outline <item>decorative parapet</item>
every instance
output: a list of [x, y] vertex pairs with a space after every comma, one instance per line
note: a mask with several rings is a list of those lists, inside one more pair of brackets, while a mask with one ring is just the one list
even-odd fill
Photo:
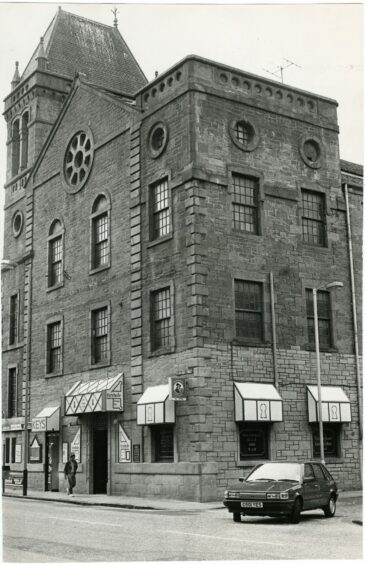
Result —
[[320, 119], [325, 120], [326, 124], [337, 127], [337, 101], [285, 85], [278, 82], [248, 73], [244, 71], [191, 55], [158, 77], [138, 92], [137, 97], [137, 104], [145, 111], [154, 110], [167, 99], [189, 89], [194, 89], [230, 98], [279, 113], [284, 113], [314, 122]]

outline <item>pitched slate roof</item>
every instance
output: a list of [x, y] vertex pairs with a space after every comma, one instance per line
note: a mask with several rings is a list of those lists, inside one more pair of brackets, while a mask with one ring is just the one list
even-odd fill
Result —
[[357, 175], [362, 177], [363, 175], [363, 166], [352, 162], [341, 159], [340, 162], [341, 172], [346, 172]]
[[[74, 78], [76, 72], [80, 72], [86, 75], [87, 81], [108, 89], [131, 95], [135, 93], [147, 83], [146, 78], [117, 28], [95, 22], [59, 9], [47, 30], [44, 36], [44, 51], [48, 60], [47, 71], [67, 77]], [[37, 67], [37, 58], [40, 47], [38, 46], [27, 66], [20, 80], [23, 80], [29, 76]]]

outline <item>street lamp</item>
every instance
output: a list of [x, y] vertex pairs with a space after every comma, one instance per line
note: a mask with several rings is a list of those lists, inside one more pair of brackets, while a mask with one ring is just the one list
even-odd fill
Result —
[[320, 369], [320, 359], [319, 336], [318, 321], [317, 298], [317, 292], [321, 290], [330, 290], [334, 288], [339, 288], [343, 287], [343, 283], [338, 281], [334, 281], [325, 285], [313, 289], [313, 297], [314, 319], [315, 347], [316, 351], [317, 369], [317, 382], [318, 404], [318, 416], [319, 428], [320, 450], [320, 458], [322, 463], [325, 464], [324, 447], [323, 429], [322, 406], [321, 374]]

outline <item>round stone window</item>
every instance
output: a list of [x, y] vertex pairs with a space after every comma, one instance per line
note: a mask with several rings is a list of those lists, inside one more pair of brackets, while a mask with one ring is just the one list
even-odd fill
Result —
[[299, 150], [301, 156], [306, 165], [312, 168], [319, 168], [322, 164], [322, 153], [323, 155], [322, 145], [319, 139], [315, 138], [302, 137], [300, 141]]
[[253, 151], [257, 146], [259, 142], [259, 137], [257, 129], [252, 122], [244, 118], [240, 120], [234, 120], [230, 123], [229, 130], [231, 138], [235, 145], [242, 150], [247, 151]]
[[22, 230], [23, 226], [23, 215], [20, 211], [16, 211], [12, 219], [12, 228], [14, 237], [18, 237], [20, 234]]
[[151, 158], [156, 158], [161, 155], [165, 148], [167, 144], [168, 138], [168, 131], [166, 125], [161, 122], [154, 125], [151, 129], [148, 136], [148, 147]]
[[90, 173], [92, 167], [94, 147], [91, 131], [82, 130], [73, 135], [67, 146], [67, 147], [64, 159], [64, 175], [69, 191], [76, 192], [82, 188], [86, 181]]

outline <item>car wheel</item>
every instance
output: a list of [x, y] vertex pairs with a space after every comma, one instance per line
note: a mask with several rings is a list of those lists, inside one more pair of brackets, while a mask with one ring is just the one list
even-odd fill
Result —
[[334, 495], [331, 495], [326, 506], [323, 507], [323, 512], [324, 510], [325, 517], [334, 517], [336, 510], [336, 499]]
[[234, 513], [233, 514], [233, 518], [234, 522], [241, 522], [241, 514], [236, 512]]
[[302, 508], [302, 503], [301, 501], [298, 497], [295, 501], [293, 506], [292, 511], [289, 517], [289, 521], [294, 524], [296, 524], [300, 522], [300, 516]]

